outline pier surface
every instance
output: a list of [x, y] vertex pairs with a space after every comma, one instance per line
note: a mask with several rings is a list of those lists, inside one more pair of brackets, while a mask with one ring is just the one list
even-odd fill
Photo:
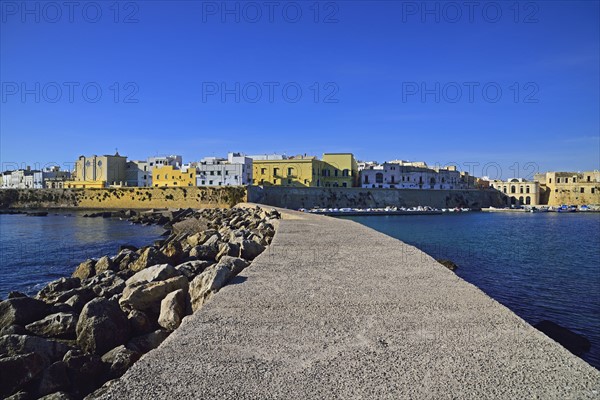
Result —
[[542, 398], [546, 399], [595, 398], [600, 397], [600, 372], [572, 354], [518, 317], [512, 312], [414, 247], [351, 221], [294, 212], [284, 213], [272, 245], [230, 284], [222, 289], [199, 311], [190, 317], [157, 349], [147, 354], [121, 378], [105, 389], [102, 398], [169, 399], [217, 399], [410, 398]]

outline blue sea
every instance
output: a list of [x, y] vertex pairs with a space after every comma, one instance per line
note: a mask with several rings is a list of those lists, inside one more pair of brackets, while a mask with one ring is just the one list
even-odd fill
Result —
[[66, 213], [62, 212], [57, 214], [51, 213], [45, 217], [36, 217], [19, 214], [12, 215], [0, 214], [0, 299], [5, 299], [9, 291], [16, 290], [31, 295], [40, 290], [46, 283], [64, 276], [70, 276], [78, 264], [88, 258], [98, 258], [105, 255], [114, 255], [118, 253], [119, 246], [125, 244], [140, 246], [151, 244], [155, 240], [159, 239], [164, 229], [158, 226], [146, 226], [134, 225], [127, 221], [109, 218], [84, 218], [82, 212]]
[[419, 248], [437, 259], [444, 258], [454, 261], [459, 267], [456, 271], [457, 275], [478, 287], [531, 324], [544, 320], [551, 320], [588, 338], [592, 344], [591, 350], [581, 357], [600, 370], [600, 213], [497, 213], [471, 212], [442, 215], [414, 216], [361, 216], [348, 218]]

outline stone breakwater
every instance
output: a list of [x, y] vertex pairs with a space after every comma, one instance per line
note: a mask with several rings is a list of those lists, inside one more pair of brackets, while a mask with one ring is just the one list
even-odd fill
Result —
[[158, 223], [170, 229], [164, 239], [145, 247], [122, 246], [118, 254], [84, 261], [77, 267], [72, 276], [51, 282], [33, 298], [14, 291], [10, 293], [7, 300], [0, 302], [0, 397], [15, 399], [77, 399], [85, 397], [108, 381], [118, 378], [145, 353], [156, 348], [181, 324], [183, 319], [200, 309], [210, 298], [248, 266], [272, 241], [280, 216], [277, 211], [257, 208], [245, 208], [165, 211], [141, 213], [127, 211], [120, 215], [138, 223]]

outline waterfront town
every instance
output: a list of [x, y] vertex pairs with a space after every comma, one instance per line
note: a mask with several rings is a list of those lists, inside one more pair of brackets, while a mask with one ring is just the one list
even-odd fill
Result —
[[249, 185], [293, 187], [356, 187], [370, 189], [457, 190], [497, 190], [507, 196], [507, 206], [572, 205], [600, 204], [600, 170], [578, 172], [556, 171], [535, 174], [532, 179], [516, 178], [501, 180], [473, 176], [452, 166], [432, 167], [421, 161], [390, 160], [382, 163], [358, 161], [352, 153], [324, 153], [320, 159], [316, 156], [275, 154], [249, 155], [231, 152], [225, 157], [204, 157], [200, 161], [184, 163], [182, 155], [153, 156], [143, 160], [129, 160], [117, 152], [113, 155], [100, 155], [81, 156], [75, 161], [73, 171], [62, 170], [57, 166], [37, 170], [30, 167], [2, 172], [1, 188], [28, 189], [54, 188], [59, 189], [82, 188], [137, 187], [245, 186]]

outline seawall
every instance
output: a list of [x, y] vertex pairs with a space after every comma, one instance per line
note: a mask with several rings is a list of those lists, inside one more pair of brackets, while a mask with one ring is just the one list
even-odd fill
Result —
[[184, 319], [182, 325], [160, 347], [141, 358], [124, 376], [95, 395], [103, 399], [140, 398], [298, 399], [319, 398], [438, 399], [442, 398], [473, 399], [541, 398], [546, 399], [597, 398], [600, 391], [600, 372], [572, 354], [474, 286], [464, 281], [423, 252], [400, 241], [348, 220], [285, 211], [271, 246], [237, 277], [236, 283], [224, 287], [198, 312]]
[[0, 189], [0, 208], [60, 208], [115, 209], [183, 208], [230, 207], [237, 203], [246, 201], [290, 209], [321, 207], [370, 207], [403, 206], [407, 207], [425, 205], [439, 208], [466, 207], [474, 208], [501, 207], [506, 204], [504, 195], [494, 190], [420, 190], [345, 188], [306, 188], [262, 186], [237, 187], [198, 187], [164, 188], [150, 187], [128, 188], [85, 189]]
[[471, 208], [502, 207], [506, 204], [505, 195], [495, 190], [433, 190], [350, 188], [289, 188], [270, 186], [253, 186], [248, 188], [248, 201], [274, 206], [292, 209], [320, 207], [328, 208], [335, 207], [360, 207], [367, 208], [393, 206], [400, 206], [409, 207], [422, 205], [440, 208], [469, 207]]
[[236, 204], [247, 200], [247, 192], [245, 187], [197, 187], [175, 188], [142, 187], [138, 188], [77, 189], [0, 189], [0, 208], [73, 208], [96, 209], [139, 209], [162, 208], [199, 208], [222, 207], [229, 208]]

